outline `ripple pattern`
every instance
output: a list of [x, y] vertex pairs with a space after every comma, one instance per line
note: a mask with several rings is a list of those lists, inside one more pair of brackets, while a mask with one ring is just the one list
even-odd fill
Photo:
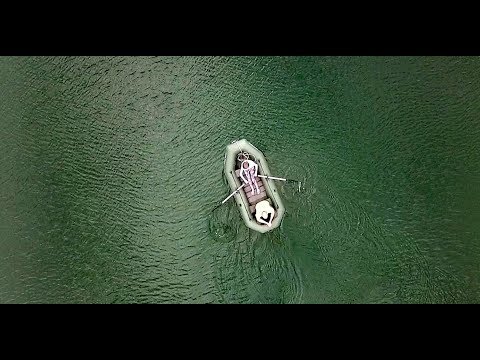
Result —
[[[466, 57], [90, 57], [6, 57], [0, 58], [0, 255], [0, 303], [478, 303], [480, 292], [480, 194], [479, 146], [480, 128], [480, 60]], [[229, 191], [222, 174], [225, 145], [238, 138], [246, 138], [264, 152], [274, 175], [300, 180], [303, 184], [278, 184], [288, 212], [280, 229], [260, 235], [245, 227], [235, 206], [228, 203], [213, 210]]]

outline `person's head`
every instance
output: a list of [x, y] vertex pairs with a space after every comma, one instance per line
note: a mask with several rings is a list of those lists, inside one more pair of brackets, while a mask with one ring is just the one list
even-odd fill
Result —
[[265, 211], [262, 212], [262, 217], [266, 219], [268, 217], [268, 213]]
[[243, 168], [246, 168], [244, 169], [248, 168], [248, 162], [246, 161], [245, 160], [242, 164]]

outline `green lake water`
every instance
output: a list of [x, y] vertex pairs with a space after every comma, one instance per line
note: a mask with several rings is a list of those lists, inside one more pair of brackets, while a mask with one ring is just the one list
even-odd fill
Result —
[[[480, 293], [480, 58], [474, 57], [0, 57], [0, 303], [479, 303]], [[303, 185], [276, 183], [287, 211], [281, 227], [264, 235], [251, 231], [244, 224], [233, 201], [213, 210], [230, 192], [222, 171], [226, 145], [244, 137], [264, 153], [273, 175], [301, 180]]]

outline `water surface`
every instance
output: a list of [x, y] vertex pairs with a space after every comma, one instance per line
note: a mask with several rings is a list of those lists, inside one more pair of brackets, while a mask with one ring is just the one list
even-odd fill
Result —
[[[0, 63], [0, 303], [453, 303], [478, 302], [480, 291], [480, 151], [480, 59], [469, 57], [38, 57], [2, 57]], [[287, 212], [281, 228], [263, 235], [246, 229], [233, 202], [211, 211], [230, 192], [222, 173], [226, 144], [244, 137], [264, 152], [274, 175], [302, 180], [304, 186], [278, 184]]]

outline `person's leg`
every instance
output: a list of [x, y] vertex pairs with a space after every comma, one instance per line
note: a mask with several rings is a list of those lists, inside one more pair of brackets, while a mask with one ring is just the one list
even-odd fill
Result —
[[[260, 194], [260, 192], [257, 181], [256, 180], [254, 172], [253, 171], [249, 173], [250, 178], [251, 180], [254, 184], [256, 189], [256, 193], [259, 194]], [[253, 188], [252, 186], [252, 190], [253, 192]]]
[[252, 181], [255, 185], [257, 195], [258, 194], [260, 194], [260, 192], [258, 184], [256, 179], [255, 174], [250, 174], [250, 176], [252, 180]]
[[251, 188], [251, 194], [254, 195], [255, 193], [254, 185], [252, 180], [250, 177], [249, 182], [249, 184]]
[[254, 178], [255, 185], [257, 192], [257, 194], [260, 194], [260, 192], [258, 184], [256, 180]]
[[247, 173], [246, 176], [246, 178], [251, 189], [251, 194], [254, 195], [255, 193], [254, 187], [253, 183], [254, 179], [252, 179], [252, 177], [250, 173]]

